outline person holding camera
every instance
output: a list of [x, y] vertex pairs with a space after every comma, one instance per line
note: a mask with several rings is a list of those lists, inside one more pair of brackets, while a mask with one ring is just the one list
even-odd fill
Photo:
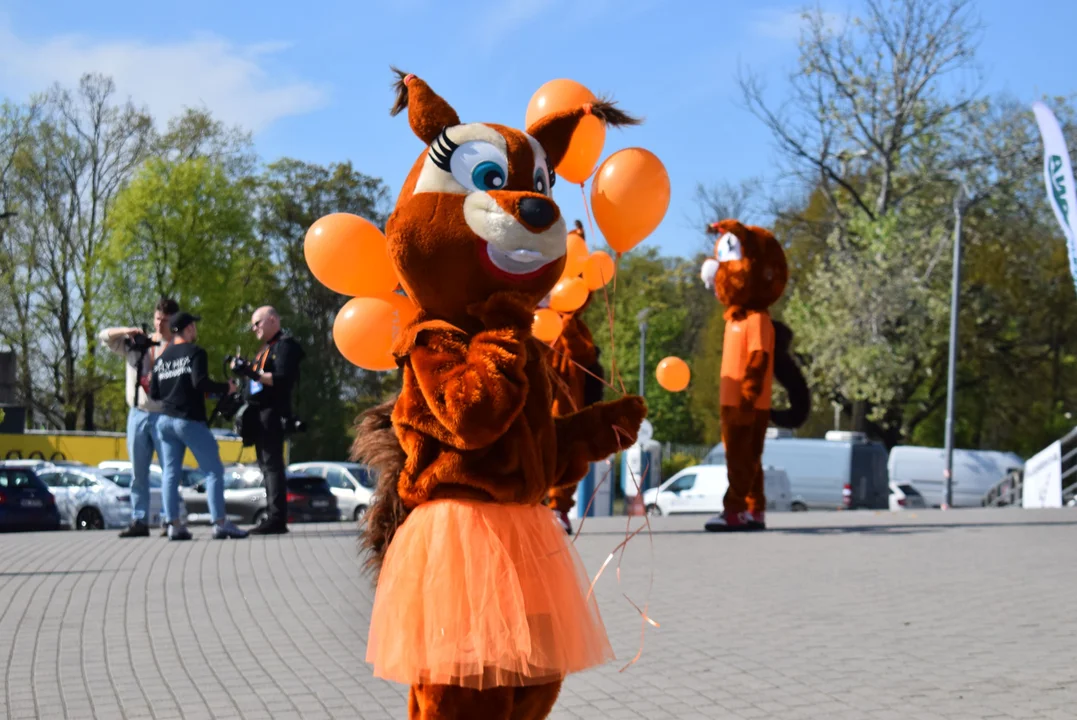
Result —
[[282, 333], [280, 316], [274, 308], [266, 306], [256, 310], [252, 316], [251, 327], [262, 345], [253, 362], [247, 363], [239, 357], [232, 361], [232, 369], [236, 374], [249, 380], [244, 394], [248, 410], [241, 419], [244, 429], [243, 435], [253, 437], [260, 469], [265, 480], [268, 504], [266, 520], [250, 532], [262, 535], [287, 533], [287, 494], [285, 474], [284, 445], [285, 436], [301, 428], [301, 424], [293, 415], [292, 394], [298, 380], [299, 365], [305, 355], [296, 340]]
[[223, 480], [224, 469], [217, 442], [208, 425], [205, 404], [205, 395], [236, 392], [235, 381], [215, 382], [208, 376], [208, 357], [206, 351], [196, 344], [198, 317], [182, 311], [171, 318], [171, 329], [174, 334], [172, 343], [154, 363], [150, 386], [150, 397], [161, 401], [162, 413], [157, 425], [161, 445], [163, 471], [162, 496], [170, 540], [191, 540], [185, 518], [179, 517], [179, 488], [184, 456], [189, 448], [206, 477], [205, 483], [214, 539], [245, 538], [249, 534], [226, 519]]
[[99, 339], [109, 350], [125, 359], [125, 389], [126, 401], [129, 408], [126, 428], [128, 456], [132, 464], [132, 477], [130, 497], [131, 507], [131, 524], [120, 533], [120, 537], [145, 537], [149, 535], [148, 519], [150, 508], [150, 493], [149, 482], [151, 462], [155, 451], [160, 461], [161, 451], [156, 427], [161, 410], [161, 404], [148, 396], [152, 367], [158, 356], [171, 341], [170, 317], [179, 311], [175, 300], [163, 297], [156, 305], [154, 313], [154, 331], [151, 335], [139, 327], [119, 327], [103, 329], [99, 334]]

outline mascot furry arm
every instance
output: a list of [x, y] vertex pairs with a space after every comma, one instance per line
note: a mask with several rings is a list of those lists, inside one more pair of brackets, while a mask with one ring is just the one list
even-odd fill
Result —
[[[575, 127], [588, 113], [613, 126], [636, 122], [606, 101], [544, 118], [524, 132], [498, 125], [461, 122], [453, 108], [418, 78], [398, 72], [396, 114], [406, 108], [412, 130], [427, 146], [411, 168], [386, 227], [387, 246], [403, 287], [420, 311], [394, 348], [403, 377], [399, 397], [363, 413], [351, 455], [375, 468], [379, 482], [361, 536], [378, 583], [367, 654], [378, 676], [412, 683], [408, 710], [411, 718], [544, 718], [551, 710], [560, 688], [560, 675], [534, 685], [535, 665], [513, 670], [454, 655], [466, 643], [463, 638], [407, 640], [408, 632], [422, 632], [434, 614], [466, 608], [475, 598], [448, 602], [442, 595], [472, 591], [473, 585], [453, 574], [507, 560], [493, 554], [426, 569], [393, 565], [393, 551], [417, 562], [435, 552], [482, 552], [481, 521], [461, 543], [441, 537], [439, 513], [458, 513], [454, 528], [477, 513], [495, 522], [522, 512], [529, 538], [554, 527], [544, 507], [541, 522], [529, 513], [570, 469], [604, 457], [633, 442], [647, 409], [641, 398], [629, 396], [554, 418], [546, 346], [531, 336], [534, 308], [559, 279], [565, 263], [566, 227], [550, 195], [554, 168], [565, 153]], [[591, 644], [574, 646], [592, 665], [608, 643], [589, 626]], [[513, 659], [539, 651], [537, 643], [529, 650], [494, 648], [488, 656]], [[399, 589], [416, 580], [437, 582], [443, 594]], [[441, 672], [446, 667], [473, 667], [467, 678]], [[530, 642], [572, 643], [575, 633], [561, 640], [536, 635]], [[552, 578], [560, 566], [551, 560], [540, 565]], [[441, 618], [453, 630], [469, 618]], [[526, 633], [531, 621], [506, 625]], [[424, 546], [422, 537], [437, 538], [436, 546]], [[402, 608], [424, 608], [409, 616]], [[546, 658], [562, 656], [560, 647]]]

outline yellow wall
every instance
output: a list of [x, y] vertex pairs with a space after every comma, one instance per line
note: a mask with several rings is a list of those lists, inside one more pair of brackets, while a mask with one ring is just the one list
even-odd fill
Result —
[[[72, 434], [62, 433], [49, 434], [28, 433], [24, 434], [0, 434], [0, 459], [29, 458], [34, 452], [34, 458], [75, 460], [94, 466], [105, 460], [128, 460], [125, 435], [118, 433]], [[240, 440], [217, 439], [223, 464], [246, 463], [255, 464], [257, 460], [254, 447], [243, 448]], [[188, 450], [183, 464], [196, 468], [197, 462]]]

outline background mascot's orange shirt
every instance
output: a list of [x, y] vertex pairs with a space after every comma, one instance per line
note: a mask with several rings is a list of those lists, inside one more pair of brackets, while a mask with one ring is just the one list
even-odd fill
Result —
[[724, 406], [740, 406], [742, 398], [742, 385], [745, 378], [749, 358], [753, 352], [761, 351], [767, 354], [768, 365], [762, 390], [754, 405], [756, 409], [770, 409], [773, 374], [775, 339], [774, 328], [768, 312], [748, 310], [744, 318], [738, 320], [728, 317], [725, 330], [721, 369], [720, 404]]

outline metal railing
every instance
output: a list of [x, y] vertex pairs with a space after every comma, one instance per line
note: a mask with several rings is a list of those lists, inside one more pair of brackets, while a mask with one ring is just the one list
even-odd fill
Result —
[[[1077, 496], [1077, 427], [1060, 439], [1061, 455], [1062, 504], [1064, 507]], [[1023, 482], [1023, 472], [1015, 469], [986, 492], [981, 504], [987, 507], [1022, 506]]]

